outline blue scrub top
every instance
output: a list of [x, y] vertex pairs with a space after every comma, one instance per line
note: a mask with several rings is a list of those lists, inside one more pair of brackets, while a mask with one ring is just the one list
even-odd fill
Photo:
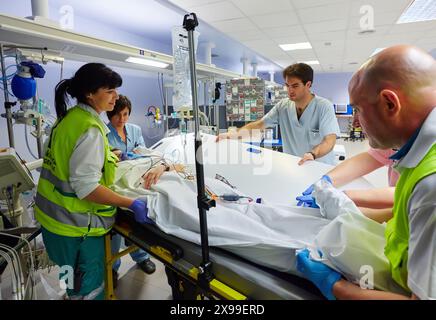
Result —
[[[315, 95], [298, 120], [295, 103], [287, 98], [282, 100], [273, 107], [262, 119], [266, 127], [269, 127], [278, 124], [280, 127], [283, 144], [283, 152], [300, 157], [302, 157], [306, 152], [310, 152], [312, 148], [321, 143], [326, 135], [335, 134], [338, 138], [340, 135], [340, 131], [333, 105], [329, 100]], [[334, 165], [335, 163], [335, 158], [333, 150], [321, 158], [315, 160]]]
[[107, 136], [109, 144], [112, 148], [120, 149], [123, 153], [132, 152], [136, 148], [140, 146], [145, 147], [145, 143], [143, 139], [142, 132], [140, 127], [134, 124], [126, 123], [125, 128], [126, 138], [126, 142], [123, 141], [116, 130], [109, 121], [107, 125], [110, 130]]

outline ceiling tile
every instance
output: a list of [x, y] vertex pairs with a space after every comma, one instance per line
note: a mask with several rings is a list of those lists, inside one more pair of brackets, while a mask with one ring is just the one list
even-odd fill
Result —
[[289, 0], [274, 0], [274, 4], [271, 6], [271, 2], [263, 0], [230, 0], [233, 4], [239, 8], [244, 14], [248, 16], [261, 15], [280, 12], [289, 11], [293, 9], [291, 4]]
[[235, 31], [243, 31], [258, 30], [258, 29], [249, 19], [245, 18], [237, 18], [239, 19], [235, 19], [220, 21], [211, 22], [211, 25], [219, 30], [223, 32], [227, 32], [231, 33]]
[[335, 3], [326, 6], [322, 6], [298, 10], [298, 14], [300, 18], [305, 24], [309, 23], [313, 23], [331, 20], [336, 20], [341, 19], [348, 20], [348, 14], [349, 10], [348, 5], [344, 5], [343, 3]]
[[168, 1], [182, 8], [192, 7], [193, 6], [197, 6], [209, 3], [220, 2], [220, 0], [170, 0]]
[[309, 49], [307, 50], [300, 50], [296, 51], [288, 52], [288, 55], [292, 57], [294, 59], [298, 61], [303, 61], [318, 60], [318, 58], [313, 50]]
[[345, 39], [340, 39], [342, 40], [328, 41], [317, 41], [311, 42], [312, 46], [315, 50], [326, 51], [324, 52], [332, 51], [343, 50], [345, 45]]
[[375, 29], [374, 32], [368, 33], [361, 33], [361, 30], [357, 29], [351, 29], [347, 30], [346, 34], [346, 38], [349, 39], [362, 39], [365, 41], [370, 41], [367, 39], [380, 38], [386, 35], [387, 35], [391, 27], [389, 26], [380, 26]]
[[196, 6], [189, 8], [191, 12], [195, 12], [198, 18], [206, 22], [210, 22], [235, 19], [244, 17], [240, 10], [231, 3], [226, 1], [221, 1], [223, 2], [212, 3], [204, 5]]
[[262, 29], [262, 30], [265, 34], [273, 39], [296, 36], [305, 35], [305, 32], [303, 28], [299, 25], [293, 25], [291, 26], [282, 27], [276, 28], [270, 28]]
[[289, 57], [290, 58], [286, 59], [273, 60], [274, 62], [283, 68], [287, 68], [286, 67], [295, 63], [297, 62], [293, 59]]
[[345, 30], [347, 27], [347, 20], [341, 19], [339, 20], [334, 20], [321, 22], [306, 24], [304, 24], [303, 28], [305, 29], [307, 33], [315, 33], [328, 32]]
[[347, 31], [343, 30], [341, 31], [327, 32], [307, 33], [308, 37], [311, 42], [323, 42], [343, 40], [346, 38], [346, 32]]
[[277, 44], [290, 44], [297, 43], [308, 42], [308, 40], [306, 36], [305, 35], [302, 35], [298, 36], [291, 36], [280, 38], [274, 38], [273, 41]]
[[257, 30], [252, 30], [248, 31], [235, 31], [230, 34], [231, 37], [241, 42], [248, 41], [258, 40], [263, 39], [265, 38], [264, 34], [261, 31]]
[[289, 11], [273, 14], [249, 17], [259, 28], [271, 28], [289, 26], [294, 25], [299, 23], [298, 19], [294, 11]]
[[408, 33], [410, 34], [405, 34], [397, 35], [393, 34], [391, 35], [387, 35], [382, 39], [381, 44], [383, 47], [387, 47], [396, 45], [403, 44], [413, 45], [416, 41], [420, 39], [420, 38], [419, 34], [415, 33]]
[[262, 39], [260, 40], [245, 41], [241, 43], [245, 44], [244, 45], [256, 51], [267, 52], [274, 52], [281, 53], [282, 50], [272, 41], [268, 39]]
[[333, 4], [338, 3], [343, 3], [345, 6], [347, 3], [347, 1], [343, 0], [292, 0], [292, 2], [296, 8], [300, 9], [303, 8], [315, 7], [320, 6]]
[[290, 57], [289, 56], [289, 55], [280, 48], [278, 47], [268, 47], [267, 49], [263, 49], [262, 52], [263, 52], [268, 56], [280, 57], [284, 53], [283, 57], [284, 56]]

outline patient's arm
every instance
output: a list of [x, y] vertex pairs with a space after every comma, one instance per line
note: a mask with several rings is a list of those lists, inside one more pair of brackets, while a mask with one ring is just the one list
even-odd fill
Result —
[[399, 294], [388, 292], [376, 290], [363, 289], [358, 286], [347, 281], [342, 279], [333, 284], [333, 294], [337, 299], [350, 300], [403, 300], [414, 299], [415, 297], [414, 295], [410, 296], [404, 296]]
[[364, 190], [348, 190], [344, 191], [347, 196], [359, 207], [373, 208], [375, 209], [380, 208], [384, 208], [393, 207], [395, 187], [387, 187], [385, 188], [372, 189]]
[[158, 165], [148, 171], [143, 177], [143, 184], [144, 188], [149, 189], [152, 185], [157, 183], [159, 179], [162, 175], [167, 169], [168, 167], [168, 171], [172, 171], [174, 170], [178, 172], [179, 172], [183, 171], [185, 167], [183, 165], [179, 164], [172, 164], [167, 167], [167, 165], [163, 164], [158, 164]]
[[331, 178], [332, 182], [335, 187], [339, 187], [346, 184], [375, 170], [382, 167], [384, 165], [373, 158], [368, 152], [363, 152], [346, 160], [342, 162], [333, 169], [326, 174]]
[[376, 209], [371, 208], [359, 207], [359, 210], [367, 217], [377, 222], [381, 223], [386, 222], [391, 219], [393, 215], [392, 210], [392, 208]]

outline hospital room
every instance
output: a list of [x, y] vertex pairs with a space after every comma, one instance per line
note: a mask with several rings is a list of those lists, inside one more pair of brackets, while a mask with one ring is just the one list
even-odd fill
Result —
[[[265, 300], [436, 300], [436, 0], [92, 0], [0, 0], [0, 301], [19, 300], [165, 300], [163, 313], [172, 316], [238, 315], [266, 316], [275, 310]], [[217, 303], [209, 311], [199, 300]], [[219, 304], [225, 301], [243, 301], [243, 305]]]

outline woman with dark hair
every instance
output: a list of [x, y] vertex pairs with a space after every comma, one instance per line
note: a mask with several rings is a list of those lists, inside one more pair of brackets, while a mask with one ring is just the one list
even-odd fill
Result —
[[[112, 228], [116, 207], [125, 207], [133, 211], [137, 221], [143, 223], [148, 222], [146, 201], [138, 199], [134, 200], [117, 194], [109, 188], [114, 181], [117, 158], [110, 150], [106, 134], [110, 131], [98, 115], [103, 112], [112, 110], [118, 97], [117, 89], [122, 83], [121, 76], [101, 63], [90, 63], [81, 67], [71, 79], [62, 80], [55, 88], [55, 105], [58, 118], [51, 132], [38, 185], [35, 207], [36, 218], [41, 224], [44, 243], [50, 259], [60, 266], [60, 277], [67, 279], [67, 296], [72, 299], [102, 299], [104, 295], [104, 235]], [[67, 110], [68, 95], [77, 100], [78, 104]]]
[[[132, 105], [129, 99], [125, 96], [119, 94], [119, 98], [116, 102], [113, 110], [105, 112], [110, 122], [107, 125], [110, 131], [107, 136], [110, 146], [120, 152], [119, 160], [127, 160], [134, 159], [136, 155], [145, 152], [150, 152], [145, 146], [141, 129], [138, 125], [128, 123], [132, 109]], [[169, 165], [164, 161], [157, 164], [146, 173], [143, 177], [143, 186], [148, 189], [157, 182], [164, 172], [174, 170], [183, 172], [184, 166], [180, 164], [173, 164]], [[132, 258], [138, 265], [141, 270], [148, 274], [152, 274], [156, 269], [155, 264], [151, 261], [149, 256], [144, 250], [138, 249], [130, 254]], [[113, 235], [111, 245], [113, 254], [117, 254], [121, 246], [121, 235]], [[118, 274], [117, 272], [121, 264], [121, 260], [119, 259], [113, 264], [113, 271], [114, 287], [117, 284]]]
[[[119, 95], [119, 97], [115, 104], [113, 110], [106, 112], [109, 122], [107, 125], [110, 131], [107, 136], [110, 146], [120, 152], [119, 156], [120, 160], [128, 160], [141, 149], [145, 149], [145, 143], [142, 136], [142, 132], [140, 127], [134, 124], [128, 123], [132, 108], [130, 100], [125, 95]], [[141, 270], [148, 274], [154, 273], [156, 268], [155, 264], [150, 260], [150, 256], [141, 248], [130, 253], [131, 258], [135, 261]], [[117, 254], [120, 249], [121, 245], [121, 235], [117, 234], [112, 237], [111, 246], [113, 254]], [[113, 271], [114, 287], [117, 284], [118, 274], [117, 272], [121, 264], [121, 260], [119, 258], [113, 265]], [[166, 168], [165, 164], [151, 170], [157, 174], [162, 174]]]

